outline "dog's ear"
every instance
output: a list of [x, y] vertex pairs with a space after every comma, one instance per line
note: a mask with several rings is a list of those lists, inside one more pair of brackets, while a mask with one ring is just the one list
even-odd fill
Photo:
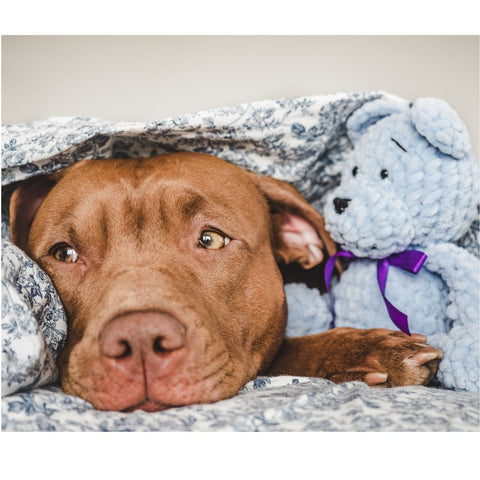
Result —
[[257, 185], [269, 204], [272, 221], [273, 235], [273, 245], [277, 261], [285, 263], [298, 262], [304, 269], [310, 269], [323, 261], [326, 253], [330, 256], [336, 252], [336, 245], [326, 230], [323, 217], [307, 202], [293, 186], [285, 182], [264, 176], [259, 176], [252, 174]]
[[34, 218], [43, 201], [58, 180], [58, 178], [54, 175], [47, 176], [39, 175], [21, 182], [11, 196], [9, 209], [10, 211], [10, 227], [11, 241], [21, 249], [26, 251], [30, 228]]

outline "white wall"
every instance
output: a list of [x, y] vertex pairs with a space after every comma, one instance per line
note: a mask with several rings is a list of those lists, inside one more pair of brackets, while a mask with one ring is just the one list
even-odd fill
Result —
[[431, 96], [445, 99], [457, 110], [469, 129], [477, 156], [479, 152], [479, 37], [472, 36], [150, 36], [3, 36], [2, 41], [2, 123], [20, 123], [50, 116], [67, 115], [94, 116], [111, 120], [129, 120], [148, 121], [173, 115], [269, 98], [354, 91], [384, 90], [412, 100], [421, 96]]

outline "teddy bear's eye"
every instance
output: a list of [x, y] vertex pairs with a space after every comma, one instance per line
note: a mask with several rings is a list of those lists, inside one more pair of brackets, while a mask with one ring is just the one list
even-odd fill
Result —
[[358, 166], [355, 166], [352, 170], [352, 176], [355, 177], [357, 175], [358, 171]]
[[380, 173], [380, 177], [383, 179], [387, 178], [389, 175], [389, 173], [387, 169], [382, 169]]

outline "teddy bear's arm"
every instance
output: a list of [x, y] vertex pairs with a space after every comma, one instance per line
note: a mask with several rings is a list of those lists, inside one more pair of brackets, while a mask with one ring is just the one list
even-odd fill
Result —
[[453, 321], [455, 325], [461, 325], [478, 324], [479, 320], [480, 274], [480, 263], [479, 259], [471, 254], [466, 250], [450, 243], [440, 243], [431, 245], [424, 250], [428, 257], [425, 266], [428, 270], [439, 275], [448, 287], [449, 305], [447, 308], [447, 316]]

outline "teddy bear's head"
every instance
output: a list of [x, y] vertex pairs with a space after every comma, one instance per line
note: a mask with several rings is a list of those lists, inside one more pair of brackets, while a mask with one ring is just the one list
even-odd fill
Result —
[[467, 231], [477, 212], [479, 190], [477, 164], [471, 150], [470, 140], [465, 125], [445, 101], [429, 98], [422, 98], [411, 104], [397, 98], [383, 98], [368, 103], [356, 111], [347, 121], [347, 131], [354, 147], [342, 170], [341, 184], [326, 198], [325, 215], [327, 228], [336, 242], [359, 257], [380, 258], [405, 250], [410, 246], [421, 247], [432, 243], [453, 241], [459, 238]]

